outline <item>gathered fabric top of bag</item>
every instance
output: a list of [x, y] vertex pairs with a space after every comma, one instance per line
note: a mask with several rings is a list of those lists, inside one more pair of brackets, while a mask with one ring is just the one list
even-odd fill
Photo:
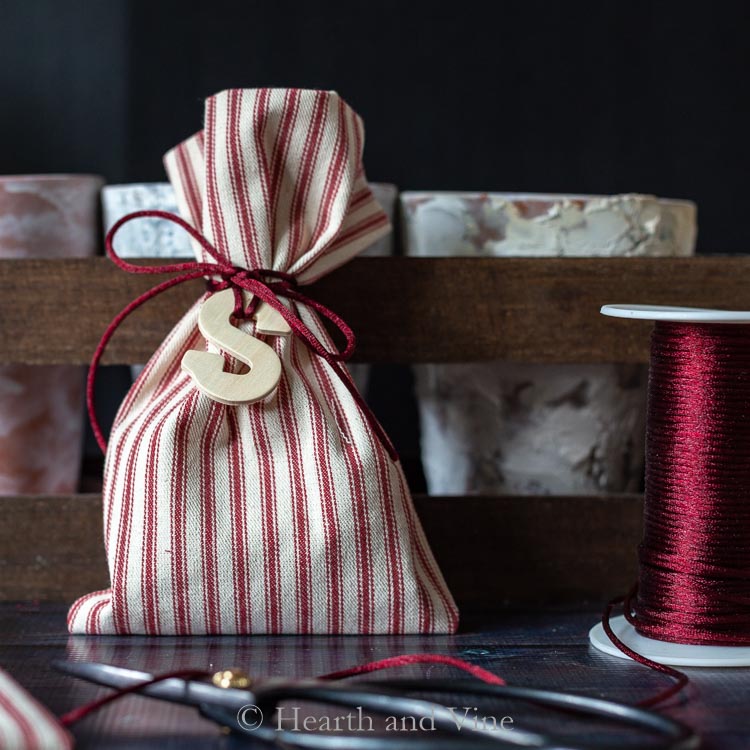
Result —
[[[361, 119], [335, 92], [288, 89], [228, 90], [206, 100], [206, 128], [165, 154], [165, 166], [176, 191], [181, 214], [196, 227], [236, 266], [252, 269], [270, 269], [292, 275], [300, 285], [309, 283], [340, 266], [390, 231], [389, 221], [370, 190], [362, 162], [364, 131]], [[210, 261], [201, 247], [194, 243], [197, 260]]]

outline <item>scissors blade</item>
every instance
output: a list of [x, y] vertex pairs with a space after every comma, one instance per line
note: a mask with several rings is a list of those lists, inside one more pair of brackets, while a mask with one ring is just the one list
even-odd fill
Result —
[[[223, 688], [204, 682], [173, 677], [154, 684], [145, 686], [136, 692], [157, 699], [194, 706], [205, 704], [234, 709], [256, 702], [255, 696], [251, 691], [232, 688]], [[59, 660], [52, 663], [53, 667], [62, 673], [97, 684], [117, 689], [128, 688], [155, 678], [151, 673], [92, 662], [74, 662]]]

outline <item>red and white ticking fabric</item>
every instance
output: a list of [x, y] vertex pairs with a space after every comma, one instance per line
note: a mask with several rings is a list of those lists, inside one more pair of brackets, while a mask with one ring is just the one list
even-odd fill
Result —
[[[294, 336], [267, 338], [281, 360], [283, 372], [277, 391], [263, 402], [229, 407], [199, 393], [179, 364], [186, 350], [208, 348], [197, 327], [198, 302], [169, 334], [127, 396], [118, 413], [107, 450], [104, 491], [104, 525], [112, 588], [84, 596], [70, 608], [69, 626], [72, 633], [204, 634], [209, 633], [366, 633], [453, 632], [459, 615], [423, 534], [399, 463], [390, 459], [354, 399], [330, 366]], [[306, 284], [341, 265], [389, 230], [387, 219], [369, 190], [362, 165], [363, 127], [357, 115], [333, 92], [261, 89], [226, 91], [206, 100], [205, 130], [168, 152], [164, 160], [184, 216], [237, 266], [285, 271]], [[295, 312], [328, 348], [333, 345], [314, 310], [290, 302]], [[383, 300], [362, 300], [362, 304], [381, 305]]]
[[4, 671], [0, 669], [0, 748], [18, 750], [67, 750], [74, 746], [72, 737], [52, 714]]

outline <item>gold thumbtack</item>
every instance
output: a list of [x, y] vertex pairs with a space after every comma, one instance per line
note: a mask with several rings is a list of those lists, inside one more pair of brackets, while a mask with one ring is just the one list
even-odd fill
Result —
[[246, 689], [250, 687], [252, 681], [248, 674], [238, 668], [230, 668], [216, 672], [212, 677], [212, 683], [218, 687], [225, 688]]

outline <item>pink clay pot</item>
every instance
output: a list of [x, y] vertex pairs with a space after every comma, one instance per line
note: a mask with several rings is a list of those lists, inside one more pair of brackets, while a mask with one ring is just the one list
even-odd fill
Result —
[[[37, 366], [11, 364], [0, 366], [0, 494], [72, 493], [76, 491], [79, 481], [84, 423], [84, 367], [67, 365]], [[98, 246], [98, 197], [104, 179], [91, 175], [0, 176], [0, 259], [17, 258], [52, 258], [94, 256]], [[50, 295], [54, 295], [54, 279], [50, 277]], [[51, 331], [49, 335], [65, 335], [65, 331]]]

